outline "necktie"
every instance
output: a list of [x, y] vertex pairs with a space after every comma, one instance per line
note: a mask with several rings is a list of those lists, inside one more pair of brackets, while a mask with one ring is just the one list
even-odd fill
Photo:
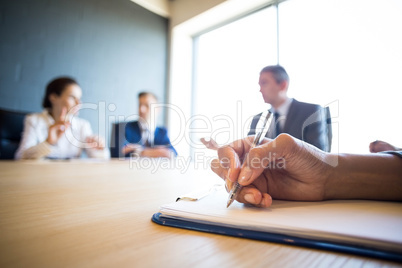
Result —
[[148, 128], [144, 128], [143, 130], [142, 137], [143, 143], [145, 147], [151, 147], [151, 139], [150, 132]]
[[281, 127], [280, 124], [280, 114], [276, 112], [274, 113], [275, 127], [275, 133], [276, 135], [274, 136], [278, 136], [281, 132], [282, 133]]

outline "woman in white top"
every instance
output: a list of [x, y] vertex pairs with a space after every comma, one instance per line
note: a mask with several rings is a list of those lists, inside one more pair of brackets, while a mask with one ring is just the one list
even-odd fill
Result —
[[25, 119], [23, 135], [20, 145], [15, 155], [16, 159], [28, 159], [51, 158], [61, 159], [70, 158], [77, 158], [81, 156], [84, 149], [89, 157], [98, 158], [110, 158], [109, 151], [105, 146], [104, 140], [100, 137], [92, 135], [92, 130], [88, 121], [77, 117], [80, 106], [80, 101], [82, 94], [82, 90], [76, 81], [67, 77], [61, 77], [50, 82], [47, 86], [45, 96], [43, 102], [44, 111], [41, 113], [30, 114]]

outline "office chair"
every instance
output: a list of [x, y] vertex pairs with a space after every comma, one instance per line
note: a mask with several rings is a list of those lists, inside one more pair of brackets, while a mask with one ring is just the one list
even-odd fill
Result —
[[23, 112], [19, 112], [0, 109], [0, 159], [14, 159], [14, 155], [19, 145], [22, 136], [24, 120], [25, 116], [29, 113]]
[[112, 128], [110, 144], [110, 153], [112, 158], [126, 157], [122, 154], [122, 149], [124, 145], [126, 140], [125, 133], [125, 129], [127, 122], [121, 122], [117, 123], [112, 123]]
[[331, 152], [332, 142], [333, 133], [332, 132], [332, 121], [329, 107], [325, 107], [325, 112], [327, 127], [327, 134], [329, 149], [328, 147], [328, 152]]

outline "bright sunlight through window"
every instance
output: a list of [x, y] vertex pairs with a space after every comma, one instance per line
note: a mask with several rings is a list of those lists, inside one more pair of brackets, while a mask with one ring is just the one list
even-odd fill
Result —
[[[399, 118], [401, 111], [398, 91], [402, 89], [401, 73], [402, 67], [402, 0], [289, 0], [280, 4], [277, 12], [276, 7], [270, 7], [229, 24], [199, 36], [195, 40], [197, 48], [194, 79], [193, 114], [201, 119], [193, 121], [193, 127], [206, 130], [204, 134], [199, 131], [191, 137], [195, 144], [200, 137], [212, 137], [221, 145], [243, 137], [247, 134], [251, 118], [256, 114], [268, 109], [269, 105], [264, 103], [259, 90], [258, 81], [259, 71], [265, 66], [279, 63], [287, 69], [290, 79], [289, 96], [301, 101], [314, 103], [330, 107], [332, 116], [334, 136], [332, 146], [332, 152], [368, 153], [369, 142], [379, 139], [402, 148], [402, 125]], [[207, 153], [202, 146], [196, 147], [193, 153], [202, 150]], [[210, 125], [206, 124], [206, 117]]]

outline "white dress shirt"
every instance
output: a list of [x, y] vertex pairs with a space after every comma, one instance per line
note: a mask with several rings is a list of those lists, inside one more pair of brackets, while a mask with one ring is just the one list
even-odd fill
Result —
[[79, 158], [84, 149], [89, 158], [102, 158], [106, 159], [110, 158], [110, 152], [106, 147], [102, 150], [88, 148], [89, 146], [85, 141], [87, 137], [92, 136], [92, 130], [89, 122], [76, 116], [72, 118], [70, 127], [66, 131], [59, 139], [55, 145], [50, 145], [47, 141], [49, 127], [55, 123], [53, 118], [46, 109], [41, 113], [29, 114], [25, 119], [24, 125], [24, 129], [21, 142], [15, 156], [16, 159], [35, 159], [47, 157], [50, 158]]
[[142, 139], [141, 141], [148, 147], [153, 147], [154, 139], [155, 128], [154, 128], [145, 121], [143, 119], [139, 119], [141, 120], [138, 120], [139, 126], [141, 130], [141, 135]]

